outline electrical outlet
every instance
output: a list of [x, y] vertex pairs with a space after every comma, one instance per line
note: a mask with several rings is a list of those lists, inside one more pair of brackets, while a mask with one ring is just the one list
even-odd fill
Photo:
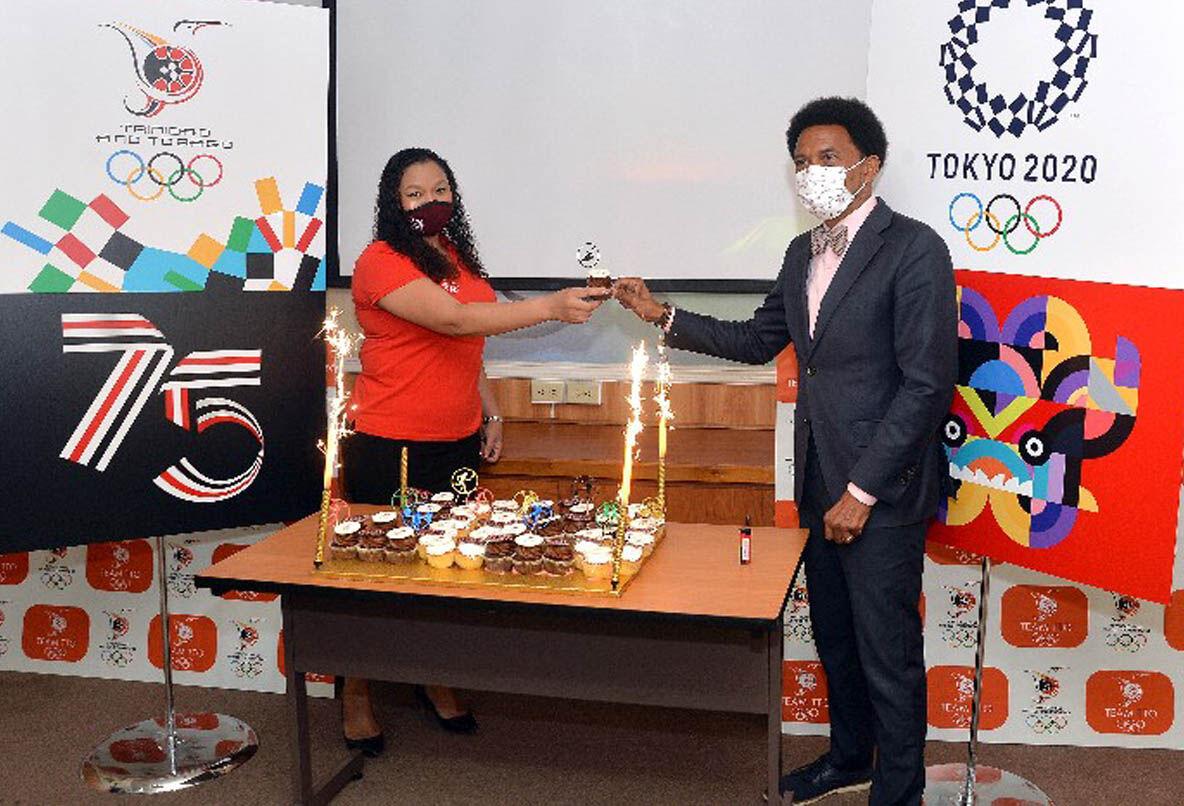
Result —
[[565, 383], [561, 380], [531, 380], [531, 404], [550, 404], [563, 403], [565, 398]]
[[573, 380], [567, 382], [567, 402], [572, 404], [591, 405], [601, 405], [601, 381], [585, 381]]

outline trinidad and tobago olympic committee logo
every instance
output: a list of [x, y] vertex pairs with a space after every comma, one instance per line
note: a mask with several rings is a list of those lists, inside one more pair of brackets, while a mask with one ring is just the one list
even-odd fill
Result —
[[[193, 50], [137, 27], [123, 23], [109, 23], [102, 26], [114, 30], [122, 36], [130, 50], [139, 91], [143, 96], [143, 104], [136, 109], [125, 96], [124, 105], [127, 111], [136, 116], [152, 117], [160, 113], [166, 106], [183, 103], [194, 97], [202, 86], [204, 73], [201, 61]], [[192, 37], [205, 27], [226, 25], [222, 22], [211, 20], [180, 20], [173, 27], [173, 33], [186, 29]]]
[[1030, 125], [1041, 132], [1056, 123], [1066, 106], [1078, 100], [1087, 87], [1086, 73], [1097, 52], [1097, 36], [1088, 29], [1094, 12], [1084, 7], [1082, 0], [1025, 0], [1028, 6], [1043, 7], [1044, 17], [1057, 23], [1054, 37], [1060, 46], [1046, 73], [1036, 76], [1036, 85], [1009, 98], [989, 87], [975, 72], [974, 47], [979, 40], [981, 26], [990, 21], [992, 14], [1000, 14], [1011, 6], [1012, 0], [962, 0], [958, 4], [958, 13], [947, 22], [951, 36], [940, 48], [940, 62], [945, 74], [944, 92], [947, 101], [964, 115], [964, 122], [976, 131], [989, 130], [999, 139], [1006, 133], [1019, 138]]

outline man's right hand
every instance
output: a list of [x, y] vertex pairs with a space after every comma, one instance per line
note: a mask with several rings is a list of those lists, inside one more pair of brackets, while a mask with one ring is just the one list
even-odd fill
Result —
[[665, 314], [665, 307], [653, 298], [643, 280], [636, 277], [625, 277], [617, 279], [613, 287], [613, 296], [626, 308], [630, 310], [646, 322], [653, 323], [659, 321]]

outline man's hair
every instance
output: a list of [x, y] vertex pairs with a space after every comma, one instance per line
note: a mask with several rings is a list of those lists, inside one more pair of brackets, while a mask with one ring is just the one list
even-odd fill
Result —
[[883, 125], [871, 108], [856, 98], [824, 97], [810, 101], [793, 115], [786, 133], [787, 146], [792, 155], [802, 131], [810, 127], [821, 125], [839, 125], [845, 129], [863, 156], [877, 155], [881, 163], [885, 162], [888, 145]]

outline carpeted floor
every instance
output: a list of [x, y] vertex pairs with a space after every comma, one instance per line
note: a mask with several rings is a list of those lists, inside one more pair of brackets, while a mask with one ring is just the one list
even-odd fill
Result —
[[[476, 736], [453, 736], [440, 731], [415, 705], [408, 686], [384, 685], [375, 688], [380, 720], [386, 727], [388, 751], [382, 758], [368, 762], [364, 779], [350, 784], [334, 804], [515, 804], [614, 804], [756, 804], [762, 792], [764, 723], [756, 717], [598, 704], [482, 693], [473, 695], [481, 728]], [[0, 805], [125, 803], [135, 798], [91, 792], [78, 781], [78, 764], [91, 747], [115, 729], [155, 714], [163, 698], [161, 685], [0, 672]], [[1184, 752], [983, 745], [979, 761], [1008, 769], [1037, 783], [1061, 806], [1179, 806], [1184, 803]], [[152, 804], [280, 804], [290, 802], [286, 709], [283, 696], [196, 688], [178, 688], [179, 710], [218, 710], [246, 720], [261, 737], [258, 755], [228, 777], [186, 792], [154, 797]], [[316, 699], [310, 705], [314, 752], [323, 772], [344, 756], [335, 701]], [[788, 737], [783, 741], [786, 770], [811, 760], [825, 749], [825, 739]], [[932, 742], [927, 750], [929, 763], [961, 760], [965, 750], [959, 745]], [[851, 806], [866, 802], [866, 796], [834, 796], [826, 806]]]

